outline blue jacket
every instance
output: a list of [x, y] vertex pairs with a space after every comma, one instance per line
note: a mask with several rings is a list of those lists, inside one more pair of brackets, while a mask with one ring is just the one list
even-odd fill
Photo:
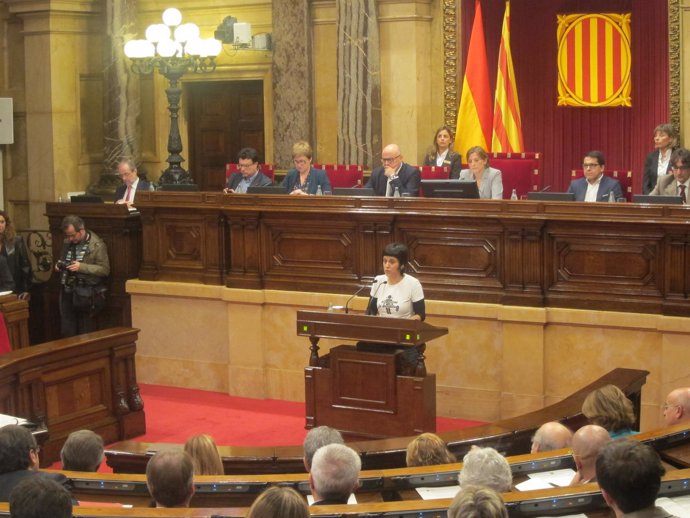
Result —
[[[596, 200], [599, 202], [605, 202], [609, 200], [609, 194], [612, 190], [617, 200], [624, 197], [620, 182], [603, 174], [598, 188]], [[567, 192], [575, 194], [575, 201], [584, 201], [587, 189], [587, 179], [583, 177], [571, 182]]]
[[[331, 185], [326, 172], [312, 167], [309, 173], [309, 177], [307, 187], [307, 193], [313, 195], [317, 193], [318, 186], [321, 186], [322, 192], [331, 191]], [[291, 169], [286, 175], [281, 184], [284, 187], [289, 195], [299, 183], [299, 172], [295, 169]]]

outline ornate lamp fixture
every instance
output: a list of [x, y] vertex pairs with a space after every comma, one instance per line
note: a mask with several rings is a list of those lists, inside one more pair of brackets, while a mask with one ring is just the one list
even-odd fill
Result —
[[205, 73], [214, 71], [216, 67], [215, 59], [222, 49], [222, 43], [214, 38], [200, 39], [198, 26], [193, 23], [182, 23], [182, 13], [177, 8], [167, 8], [162, 15], [163, 23], [150, 25], [146, 30], [146, 40], [129, 40], [124, 46], [124, 53], [132, 62], [131, 68], [134, 73], [145, 75], [151, 74], [156, 68], [170, 82], [166, 92], [170, 114], [170, 130], [168, 138], [168, 167], [163, 173], [160, 179], [160, 184], [194, 183], [190, 175], [180, 165], [184, 160], [180, 154], [183, 148], [179, 131], [178, 120], [179, 103], [181, 92], [179, 81], [186, 72]]

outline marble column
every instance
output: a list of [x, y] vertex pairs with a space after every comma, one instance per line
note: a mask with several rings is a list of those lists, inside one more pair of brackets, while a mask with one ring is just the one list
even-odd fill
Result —
[[106, 16], [106, 37], [104, 43], [104, 134], [104, 154], [103, 169], [97, 183], [89, 189], [95, 194], [111, 194], [121, 182], [116, 171], [117, 163], [121, 157], [129, 157], [140, 160], [137, 127], [137, 119], [140, 113], [139, 81], [137, 76], [131, 72], [128, 61], [124, 54], [123, 48], [126, 41], [139, 37], [136, 33], [137, 0], [105, 0]]
[[337, 159], [340, 164], [362, 164], [368, 167], [377, 166], [381, 151], [381, 104], [379, 40], [377, 10], [375, 0], [337, 0], [337, 66], [338, 144]]
[[272, 0], [272, 13], [273, 63], [272, 67], [274, 102], [273, 110], [274, 118], [274, 161], [279, 168], [292, 167], [291, 148], [296, 140], [307, 140], [313, 145], [313, 103], [311, 21], [308, 0]]

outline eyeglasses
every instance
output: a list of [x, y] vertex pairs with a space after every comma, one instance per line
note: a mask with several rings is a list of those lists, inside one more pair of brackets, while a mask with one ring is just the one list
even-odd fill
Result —
[[682, 166], [672, 166], [672, 168], [671, 169], [675, 171], [684, 170], [690, 170], [690, 166], [680, 165]]
[[583, 163], [582, 165], [583, 169], [592, 169], [598, 167], [600, 167], [600, 164], [596, 163]]
[[306, 164], [310, 161], [307, 159], [294, 159], [293, 162], [298, 165], [301, 165]]
[[238, 169], [248, 169], [256, 165], [255, 163], [245, 164], [238, 163]]
[[672, 404], [665, 403], [662, 408], [662, 411], [665, 412], [669, 409], [674, 408], [680, 407], [682, 405], [674, 404], [676, 405]]
[[400, 155], [397, 155], [397, 156], [389, 158], [382, 157], [381, 160], [384, 163], [389, 163], [394, 161], [400, 157]]

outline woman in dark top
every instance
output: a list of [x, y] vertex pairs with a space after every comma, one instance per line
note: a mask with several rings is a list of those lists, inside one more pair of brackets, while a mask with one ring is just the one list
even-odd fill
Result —
[[446, 126], [442, 126], [437, 130], [435, 134], [433, 147], [429, 149], [429, 151], [425, 157], [423, 163], [426, 166], [444, 166], [449, 168], [451, 178], [458, 178], [461, 168], [461, 155], [452, 149], [453, 141], [453, 133], [450, 128]]
[[331, 184], [325, 171], [318, 169], [312, 168], [312, 147], [305, 141], [299, 141], [293, 145], [292, 153], [293, 161], [295, 168], [289, 171], [286, 175], [281, 185], [285, 188], [287, 193], [291, 195], [316, 195], [320, 186], [321, 188], [321, 194], [331, 193]]
[[[0, 287], [5, 290], [10, 289], [19, 295], [20, 299], [29, 299], [32, 280], [32, 270], [28, 255], [28, 251], [25, 243], [22, 237], [18, 236], [7, 213], [0, 210], [0, 255], [5, 261], [14, 285], [12, 289], [4, 281]], [[2, 268], [2, 261], [0, 261], [0, 268]]]
[[672, 164], [670, 158], [673, 151], [678, 145], [678, 134], [672, 124], [659, 124], [654, 131], [654, 141], [655, 151], [651, 152], [647, 157], [644, 164], [643, 187], [643, 193], [648, 194], [655, 188], [659, 175], [663, 175], [670, 174]]

